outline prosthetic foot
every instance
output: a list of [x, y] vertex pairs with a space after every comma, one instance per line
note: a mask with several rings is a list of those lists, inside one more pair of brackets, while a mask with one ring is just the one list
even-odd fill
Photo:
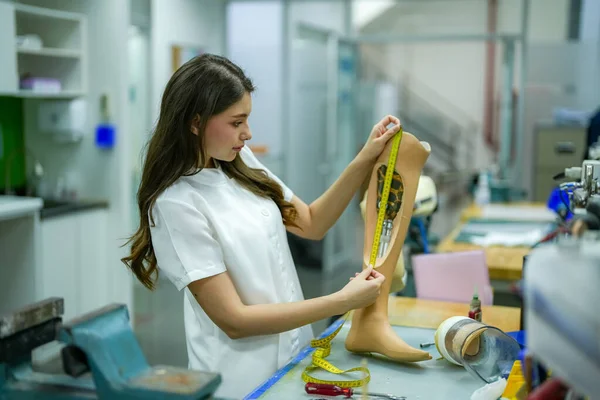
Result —
[[430, 145], [420, 141], [410, 133], [404, 132], [400, 144], [387, 206], [380, 204], [381, 194], [389, 156], [392, 148], [392, 139], [375, 164], [367, 191], [367, 200], [365, 217], [364, 268], [368, 265], [377, 222], [379, 207], [386, 207], [386, 211], [375, 268], [386, 277], [379, 296], [374, 304], [363, 309], [355, 310], [350, 330], [345, 343], [347, 350], [356, 353], [378, 353], [395, 361], [414, 362], [432, 359], [429, 353], [411, 347], [395, 334], [388, 320], [388, 299], [393, 276], [407, 232], [412, 213], [421, 171], [430, 153]]

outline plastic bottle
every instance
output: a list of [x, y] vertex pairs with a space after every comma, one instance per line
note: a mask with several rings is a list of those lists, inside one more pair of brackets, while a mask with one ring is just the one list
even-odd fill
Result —
[[470, 303], [470, 307], [468, 315], [468, 317], [480, 322], [482, 321], [482, 317], [481, 302], [478, 296], [477, 290], [476, 288], [472, 299]]
[[57, 200], [63, 200], [65, 197], [66, 191], [65, 180], [63, 176], [59, 176], [57, 180], [56, 185], [54, 189], [54, 199]]
[[478, 183], [475, 193], [475, 201], [477, 205], [482, 205], [489, 204], [491, 196], [489, 184], [489, 176], [486, 171], [482, 171], [479, 176]]

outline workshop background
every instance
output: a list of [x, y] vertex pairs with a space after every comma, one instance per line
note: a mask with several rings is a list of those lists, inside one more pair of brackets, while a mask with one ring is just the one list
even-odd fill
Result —
[[[244, 68], [257, 85], [250, 122], [254, 133], [251, 146], [262, 162], [281, 178], [307, 203], [317, 199], [362, 146], [373, 124], [388, 113], [400, 117], [405, 130], [430, 143], [433, 150], [423, 173], [434, 181], [436, 207], [414, 221], [402, 253], [407, 272], [404, 289], [397, 295], [413, 297], [417, 294], [411, 259], [416, 254], [449, 251], [448, 237], [474, 204], [511, 201], [546, 203], [555, 185], [552, 177], [570, 166], [580, 166], [588, 148], [588, 128], [591, 117], [600, 107], [600, 0], [262, 0], [0, 0], [0, 189], [3, 194], [20, 196], [31, 212], [25, 219], [0, 195], [0, 314], [52, 295], [65, 298], [65, 320], [116, 301], [128, 305], [136, 335], [150, 363], [187, 366], [182, 310], [182, 294], [162, 278], [155, 293], [136, 283], [119, 259], [128, 251], [121, 245], [134, 230], [138, 217], [135, 202], [143, 148], [155, 122], [163, 87], [175, 69], [192, 56], [206, 52], [225, 55]], [[306, 298], [338, 291], [362, 265], [363, 227], [358, 196], [323, 242], [289, 239]], [[520, 306], [520, 300], [513, 290], [519, 276], [489, 273], [495, 304]], [[314, 324], [315, 333], [323, 332], [329, 321]]]

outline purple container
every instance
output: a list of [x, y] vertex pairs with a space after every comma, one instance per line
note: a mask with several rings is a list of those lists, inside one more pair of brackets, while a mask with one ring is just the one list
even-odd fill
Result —
[[59, 80], [54, 78], [32, 77], [28, 77], [30, 78], [21, 79], [20, 84], [20, 89], [30, 90], [34, 92], [57, 93], [61, 91], [61, 84]]

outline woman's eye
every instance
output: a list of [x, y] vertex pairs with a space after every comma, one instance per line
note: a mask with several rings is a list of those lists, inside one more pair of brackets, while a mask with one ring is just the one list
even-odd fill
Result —
[[234, 127], [238, 128], [236, 127], [238, 127], [243, 123], [241, 122], [235, 122], [233, 123]]

